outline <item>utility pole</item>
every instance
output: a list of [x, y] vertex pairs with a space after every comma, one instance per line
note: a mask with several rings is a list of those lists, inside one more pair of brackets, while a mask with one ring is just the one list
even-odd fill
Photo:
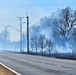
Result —
[[16, 17], [19, 18], [20, 22], [20, 52], [22, 52], [22, 19], [25, 17]]
[[27, 20], [27, 52], [29, 55], [29, 16], [26, 16]]

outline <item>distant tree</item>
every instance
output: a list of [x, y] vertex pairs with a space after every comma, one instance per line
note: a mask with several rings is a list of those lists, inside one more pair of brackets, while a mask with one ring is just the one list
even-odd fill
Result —
[[[9, 41], [9, 32], [6, 27], [1, 33], [0, 36], [0, 41], [2, 44], [5, 48], [6, 51], [7, 48], [7, 44]], [[6, 46], [4, 46], [4, 45], [5, 45]]]
[[55, 32], [59, 37], [66, 38], [67, 39], [70, 35], [72, 29], [76, 24], [76, 11], [71, 10], [71, 8], [67, 7], [64, 9], [60, 9], [57, 13], [53, 15], [53, 21], [54, 27], [56, 32]]
[[0, 35], [0, 39], [3, 40], [9, 40], [9, 31], [5, 28], [6, 29], [2, 31]]
[[42, 33], [39, 37], [39, 41], [38, 42], [39, 46], [41, 49], [41, 50], [42, 56], [44, 51], [43, 49], [46, 47], [46, 40], [45, 35], [42, 35]]
[[76, 10], [73, 11], [71, 8], [67, 7], [63, 9], [59, 9], [57, 13], [53, 13], [52, 19], [54, 28], [53, 27], [53, 31], [54, 35], [53, 36], [56, 42], [56, 45], [60, 46], [63, 45], [66, 49], [67, 45], [67, 41], [69, 44], [68, 43], [69, 47], [71, 44], [71, 48], [70, 48], [72, 51], [73, 56], [75, 56], [75, 51], [76, 53], [75, 49], [76, 49], [74, 45], [75, 45], [75, 37], [74, 39], [75, 35], [74, 36], [75, 30], [74, 29], [76, 25]]
[[32, 52], [35, 51], [36, 51], [37, 54], [38, 46], [38, 37], [40, 33], [40, 26], [35, 25], [31, 27], [30, 30], [30, 44]]
[[33, 44], [34, 40], [33, 39], [35, 38], [31, 37], [30, 38], [30, 48], [31, 48], [30, 52], [33, 53], [34, 47], [34, 42]]
[[30, 39], [30, 43], [32, 51], [33, 53], [33, 50], [36, 51], [37, 54], [38, 46], [38, 37], [36, 36], [32, 36]]
[[72, 50], [73, 57], [76, 57], [76, 45], [75, 47], [76, 41], [76, 28], [73, 28], [72, 31], [71, 37], [69, 39], [69, 44], [71, 45], [70, 49]]
[[51, 55], [51, 51], [53, 50], [53, 44], [51, 40], [52, 39], [47, 39], [46, 41], [46, 45], [48, 52], [49, 50], [49, 55]]

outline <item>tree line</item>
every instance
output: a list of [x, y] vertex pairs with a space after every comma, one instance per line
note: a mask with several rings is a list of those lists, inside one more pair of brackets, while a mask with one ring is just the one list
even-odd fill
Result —
[[30, 52], [34, 53], [38, 53], [40, 52], [43, 56], [43, 54], [52, 55], [52, 53], [56, 54], [61, 53], [71, 54], [74, 58], [76, 55], [76, 45], [75, 47], [76, 43], [76, 10], [72, 10], [70, 7], [66, 7], [66, 8], [56, 10], [58, 11], [53, 13], [52, 14], [52, 15], [48, 17], [41, 18], [40, 22], [38, 23], [40, 24], [37, 24], [31, 27], [30, 30]]

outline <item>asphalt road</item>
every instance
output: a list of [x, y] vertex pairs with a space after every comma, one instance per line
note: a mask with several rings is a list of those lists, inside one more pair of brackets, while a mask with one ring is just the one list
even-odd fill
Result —
[[16, 71], [22, 75], [76, 75], [76, 61], [74, 60], [70, 60], [58, 59], [49, 57], [37, 56], [33, 55], [21, 54], [6, 52], [0, 52], [0, 62], [7, 66]]

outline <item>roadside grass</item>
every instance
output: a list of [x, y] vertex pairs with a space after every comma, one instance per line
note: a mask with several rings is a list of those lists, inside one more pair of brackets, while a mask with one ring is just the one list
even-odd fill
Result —
[[18, 75], [16, 74], [7, 68], [0, 64], [0, 75]]

